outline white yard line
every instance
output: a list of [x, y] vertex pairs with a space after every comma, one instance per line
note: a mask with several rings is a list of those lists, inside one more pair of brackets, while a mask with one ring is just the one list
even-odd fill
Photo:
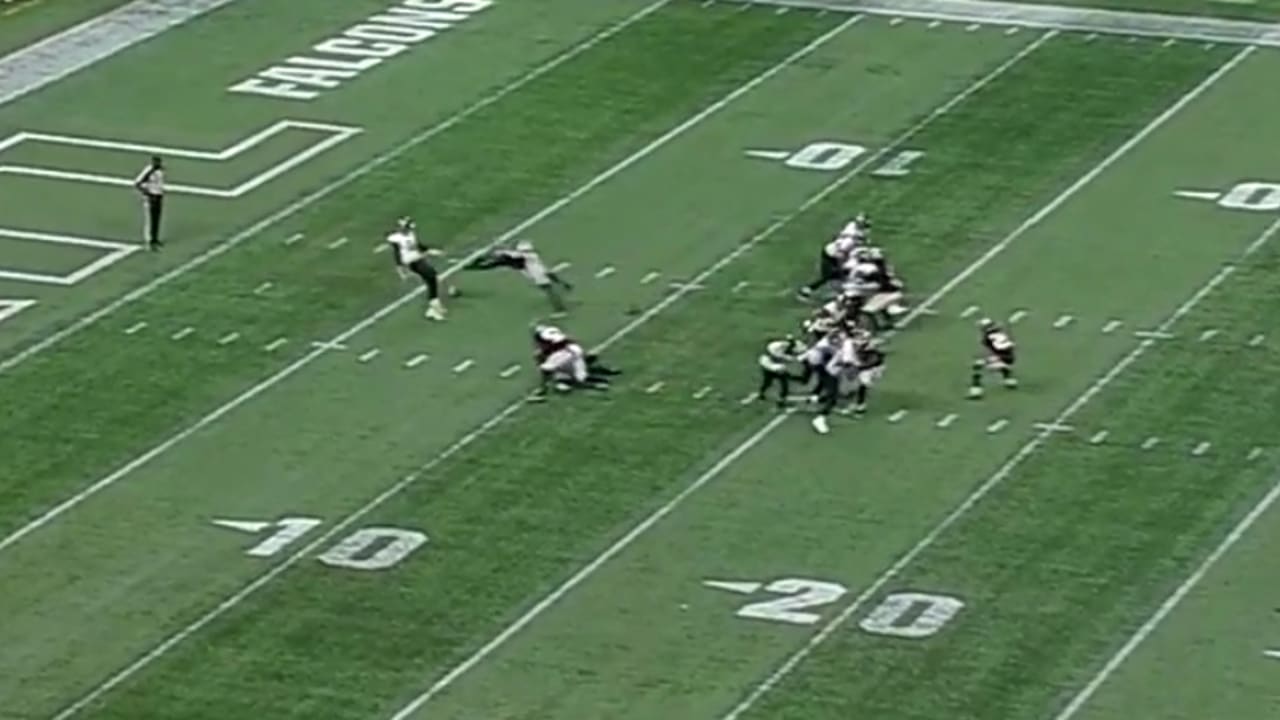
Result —
[[[672, 0], [657, 0], [653, 3], [531, 70], [453, 115], [374, 158], [321, 188], [299, 199], [189, 260], [54, 332], [0, 362], [0, 373], [6, 372], [131, 303], [145, 297], [156, 290], [217, 258], [316, 203], [344, 189], [349, 185], [495, 104], [626, 29], [668, 4]], [[287, 245], [292, 238], [302, 239], [300, 232], [286, 240]], [[198, 0], [192, 7], [214, 0]]]
[[[293, 554], [271, 568], [210, 610], [95, 687], [56, 715], [52, 720], [65, 720], [72, 717], [203, 629], [305, 558], [391, 499], [399, 495], [431, 470], [463, 450], [514, 414], [527, 403], [523, 398], [506, 407], [448, 447], [414, 473], [408, 475]], [[860, 20], [854, 16], [781, 61], [586, 184], [495, 240], [494, 245], [503, 243], [625, 169], [814, 51]], [[717, 272], [843, 184], [856, 172], [890, 151], [901, 142], [895, 141], [806, 202], [802, 207], [711, 266], [694, 280], [699, 283]], [[673, 292], [598, 345], [594, 350], [602, 351], [688, 294], [689, 288]], [[12, 535], [0, 542], [0, 550], [42, 526], [102, 489], [92, 487]], [[995, 71], [932, 114], [903, 136], [903, 140], [985, 85], [1031, 51], [1024, 49]], [[357, 326], [362, 329], [419, 294], [420, 290], [402, 298]], [[194, 426], [152, 453], [152, 457], [199, 428]], [[466, 258], [449, 270], [461, 268], [472, 258]], [[1042, 41], [1027, 46], [1034, 50]], [[787, 416], [778, 414], [778, 422]]]
[[[859, 21], [859, 16], [854, 16], [740, 86], [553, 203], [455, 263], [440, 274], [448, 278], [494, 247], [503, 245], [651, 155], [817, 49], [841, 32]], [[146, 452], [30, 521], [0, 541], [0, 552], [4, 550], [120, 480], [194, 434], [218, 421], [236, 409], [302, 370], [327, 352], [327, 347], [315, 347], [309, 352], [235, 397]], [[361, 320], [329, 341], [328, 345], [340, 345], [392, 314], [425, 292], [419, 285], [401, 297]], [[658, 3], [632, 17], [633, 21], [662, 4]], [[587, 44], [599, 42], [600, 35]], [[643, 315], [641, 322], [653, 315]]]
[[190, 21], [208, 12], [232, 3], [237, 0], [135, 0], [0, 58], [0, 105], [11, 102], [127, 49]]
[[1191, 574], [1176, 589], [1094, 676], [1055, 717], [1055, 720], [1071, 720], [1083, 708], [1102, 686], [1120, 667], [1157, 629], [1214, 567], [1246, 534], [1259, 519], [1268, 512], [1280, 497], [1280, 481], [1278, 481], [1262, 499], [1258, 502]]
[[749, 4], [789, 6], [888, 16], [900, 23], [902, 17], [1007, 26], [1011, 29], [1021, 27], [1160, 38], [1173, 38], [1220, 43], [1280, 46], [1280, 24], [1225, 19], [1212, 17], [1138, 12], [1032, 3], [998, 2], [987, 0], [732, 0]]

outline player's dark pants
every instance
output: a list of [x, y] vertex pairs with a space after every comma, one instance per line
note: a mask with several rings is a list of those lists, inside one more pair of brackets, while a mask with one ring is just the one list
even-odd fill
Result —
[[823, 416], [829, 415], [839, 400], [840, 390], [840, 377], [831, 374], [824, 369], [818, 369], [818, 388], [819, 404], [818, 413]]
[[778, 404], [784, 404], [790, 394], [790, 383], [793, 378], [788, 372], [772, 370], [761, 367], [762, 378], [758, 393], [758, 397], [763, 399], [775, 383], [779, 386], [778, 400]]
[[844, 276], [843, 269], [839, 261], [827, 254], [824, 250], [820, 255], [818, 274], [817, 279], [805, 286], [805, 290], [811, 292], [815, 291], [832, 282], [842, 279]]
[[148, 248], [154, 249], [163, 246], [160, 236], [161, 222], [163, 213], [164, 195], [144, 193], [144, 203], [146, 211], [146, 219], [145, 240]]
[[438, 299], [439, 295], [439, 277], [437, 271], [429, 262], [424, 259], [420, 259], [408, 265], [410, 270], [416, 274], [424, 282], [429, 302]]

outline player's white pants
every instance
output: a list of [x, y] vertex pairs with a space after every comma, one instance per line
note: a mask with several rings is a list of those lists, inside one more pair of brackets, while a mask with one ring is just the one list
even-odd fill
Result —
[[873, 294], [867, 301], [864, 306], [864, 310], [869, 313], [878, 313], [884, 311], [897, 304], [903, 299], [903, 293], [899, 291], [885, 292]]
[[551, 353], [541, 365], [540, 369], [545, 372], [580, 383], [587, 381], [588, 371], [583, 349], [578, 344], [572, 344], [564, 348]]

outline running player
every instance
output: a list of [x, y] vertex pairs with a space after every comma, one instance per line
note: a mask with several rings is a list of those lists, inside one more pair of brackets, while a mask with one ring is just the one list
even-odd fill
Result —
[[1004, 385], [1008, 388], [1017, 388], [1018, 382], [1014, 374], [1015, 354], [1015, 344], [1010, 335], [989, 318], [985, 318], [979, 321], [980, 339], [982, 354], [973, 364], [969, 397], [975, 399], [983, 398], [983, 376], [985, 371], [996, 371], [1002, 376]]

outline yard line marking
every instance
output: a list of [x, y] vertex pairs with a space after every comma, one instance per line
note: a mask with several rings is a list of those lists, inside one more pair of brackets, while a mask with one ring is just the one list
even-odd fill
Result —
[[425, 363], [430, 359], [429, 355], [422, 353], [420, 353], [408, 359], [403, 365], [407, 368], [415, 368]]
[[1155, 448], [1162, 440], [1156, 436], [1150, 436], [1140, 446], [1142, 450], [1150, 450]]
[[190, 326], [186, 326], [171, 335], [171, 339], [176, 341], [181, 340], [189, 336], [195, 332], [194, 328]]
[[612, 266], [606, 266], [596, 273], [595, 272], [595, 277], [601, 279], [606, 278], [612, 275], [616, 272], [616, 268]]
[[[475, 259], [506, 243], [631, 167], [800, 60], [852, 25], [862, 20], [855, 14], [839, 25], [757, 75], [569, 193], [441, 272], [442, 279], [453, 275]], [[326, 350], [315, 348], [141, 455], [35, 518], [0, 541], [0, 551], [115, 483], [133, 471], [306, 367], [323, 355]], [[333, 338], [333, 342], [344, 342], [377, 323], [418, 297], [425, 289], [418, 286], [353, 325]], [[557, 61], [543, 66], [548, 70], [536, 71], [521, 77], [531, 79], [564, 62], [569, 58], [613, 35], [672, 1], [658, 0], [620, 23], [598, 34]], [[640, 316], [624, 327], [626, 333], [684, 295], [681, 291], [670, 295], [647, 313]], [[487, 102], [491, 104], [512, 90], [499, 90]], [[713, 273], [738, 256], [731, 253], [726, 261], [712, 266]], [[38, 344], [21, 353], [21, 357], [30, 357]], [[389, 160], [383, 160], [375, 165], [363, 167], [377, 168]], [[0, 362], [0, 372], [12, 366]]]
[[331, 250], [340, 248], [345, 245], [349, 242], [349, 238], [344, 236], [345, 237], [340, 237], [333, 241], [329, 243], [326, 247]]
[[124, 334], [128, 335], [132, 335], [137, 333], [144, 329], [149, 324], [145, 321], [140, 321], [131, 326], [124, 331]]
[[1064, 329], [1074, 321], [1074, 317], [1070, 315], [1061, 315], [1053, 324], [1053, 329]]
[[500, 377], [504, 379], [511, 378], [520, 372], [520, 365], [514, 364], [509, 366], [500, 372]]
[[897, 423], [904, 419], [909, 412], [906, 410], [898, 410], [888, 416], [888, 422], [893, 423]]
[[712, 392], [713, 388], [709, 385], [701, 388], [692, 395], [692, 399], [696, 400], [700, 400], [705, 398]]
[[475, 365], [474, 359], [465, 359], [454, 366], [452, 369], [454, 373], [461, 373], [465, 372]]
[[641, 279], [641, 284], [649, 284], [658, 279], [661, 275], [661, 273], [655, 271], [647, 274]]
[[1134, 336], [1140, 339], [1155, 340], [1166, 340], [1175, 338], [1176, 336], [1171, 333], [1158, 330], [1148, 330], [1144, 331], [1135, 331]]
[[218, 345], [227, 345], [237, 341], [240, 337], [240, 333], [236, 332], [231, 332], [218, 340]]
[[[281, 337], [264, 346], [264, 350], [269, 351], [267, 352], [272, 352], [284, 346], [288, 342], [287, 338]], [[84, 498], [82, 498], [78, 495], [71, 499], [76, 501], [76, 503], [83, 501]], [[8, 540], [6, 537], [5, 542], [0, 542], [0, 550], [3, 550]]]
[[1266, 337], [1262, 334], [1256, 334], [1248, 343], [1250, 347], [1255, 347], [1260, 346], [1264, 341]]
[[1105, 334], [1110, 334], [1112, 333], [1123, 325], [1122, 321], [1113, 319], [1105, 324], [1102, 328], [1101, 332]]
[[1048, 433], [1057, 432], [1074, 432], [1074, 426], [1053, 422], [1038, 422], [1033, 424], [1034, 428]]
[[334, 340], [329, 341], [313, 341], [311, 344], [313, 348], [320, 351], [331, 350], [339, 351], [348, 349], [347, 345], [341, 342]]
[[1090, 444], [1097, 445], [1102, 444], [1106, 440], [1109, 435], [1109, 431], [1102, 430], [1090, 437], [1089, 442]]
[[954, 413], [949, 413], [935, 423], [936, 428], [945, 429], [952, 425], [958, 417], [958, 415]]
[[1208, 329], [1200, 334], [1199, 339], [1202, 342], [1206, 342], [1212, 339], [1219, 334], [1219, 330], [1215, 329]]
[[287, 246], [295, 244], [303, 239], [305, 236], [304, 234], [299, 232], [289, 236], [284, 240], [284, 244]]
[[357, 360], [361, 363], [366, 363], [377, 357], [382, 352], [377, 348], [373, 348], [358, 356]]
[[1205, 455], [1211, 447], [1211, 443], [1206, 441], [1196, 444], [1191, 453], [1192, 455], [1198, 457]]
[[[789, 674], [883, 587], [894, 579], [918, 556], [933, 545], [937, 538], [1008, 477], [1019, 464], [1050, 437], [1052, 432], [1045, 429], [1035, 436], [1003, 466], [950, 513], [919, 542], [792, 655], [773, 673], [751, 691], [721, 720], [736, 720]], [[1249, 56], [1255, 49], [1251, 46], [1243, 49], [1198, 85], [1190, 90], [1101, 162], [972, 264], [960, 272], [922, 305], [931, 305], [982, 267], [1019, 236], [1062, 205], [1090, 181], [1094, 179]], [[1104, 374], [1051, 422], [1065, 425], [1074, 414], [1154, 344], [1154, 340], [1146, 339]], [[1166, 328], [1188, 313], [1234, 271], [1234, 266], [1225, 266], [1161, 325]], [[1280, 230], [1280, 220], [1264, 233], [1269, 236]], [[909, 314], [903, 324], [907, 324], [914, 316]]]
[[257, 286], [253, 292], [256, 295], [260, 295], [270, 290], [273, 286], [273, 282], [269, 281], [266, 281]]
[[1008, 319], [1008, 323], [1012, 325], [1017, 323], [1023, 319], [1027, 316], [1028, 312], [1024, 310], [1017, 310], [1010, 315]]
[[987, 0], [736, 0], [743, 3], [825, 9], [839, 12], [957, 22], [976, 22], [989, 25], [1090, 33], [1083, 38], [1087, 41], [1096, 40], [1099, 33], [1110, 35], [1181, 39], [1247, 45], [1280, 46], [1280, 32], [1273, 23], [1223, 19], [1215, 17], [1115, 10], [1023, 2], [1003, 2]]
[[[673, 0], [657, 0], [541, 64], [446, 119], [373, 158], [321, 188], [293, 202], [215, 246], [56, 331], [0, 362], [0, 373], [4, 373], [125, 306], [200, 267], [316, 203], [334, 194], [435, 137], [449, 130], [628, 28], [669, 4]], [[486, 247], [486, 251], [499, 244], [495, 242]]]
[[969, 305], [961, 312], [960, 316], [962, 319], [971, 317], [975, 315], [979, 312], [980, 308], [975, 305]]
[[1276, 659], [1280, 659], [1280, 650], [1269, 650], [1263, 652], [1263, 655], [1269, 658]]
[[1132, 654], [1163, 622], [1226, 554], [1236, 545], [1262, 516], [1267, 513], [1280, 497], [1280, 480], [1270, 490], [1227, 535], [1220, 543], [1162, 604], [1154, 613], [1104, 665], [1085, 687], [1081, 689], [1064, 709], [1055, 716], [1055, 720], [1071, 720], [1097, 691]]
[[1003, 419], [999, 419], [987, 426], [986, 431], [990, 434], [994, 434], [999, 432], [1009, 425], [1009, 420], [1001, 418]]
[[646, 394], [654, 394], [662, 390], [665, 386], [665, 381], [657, 381], [648, 386], [645, 390]]

